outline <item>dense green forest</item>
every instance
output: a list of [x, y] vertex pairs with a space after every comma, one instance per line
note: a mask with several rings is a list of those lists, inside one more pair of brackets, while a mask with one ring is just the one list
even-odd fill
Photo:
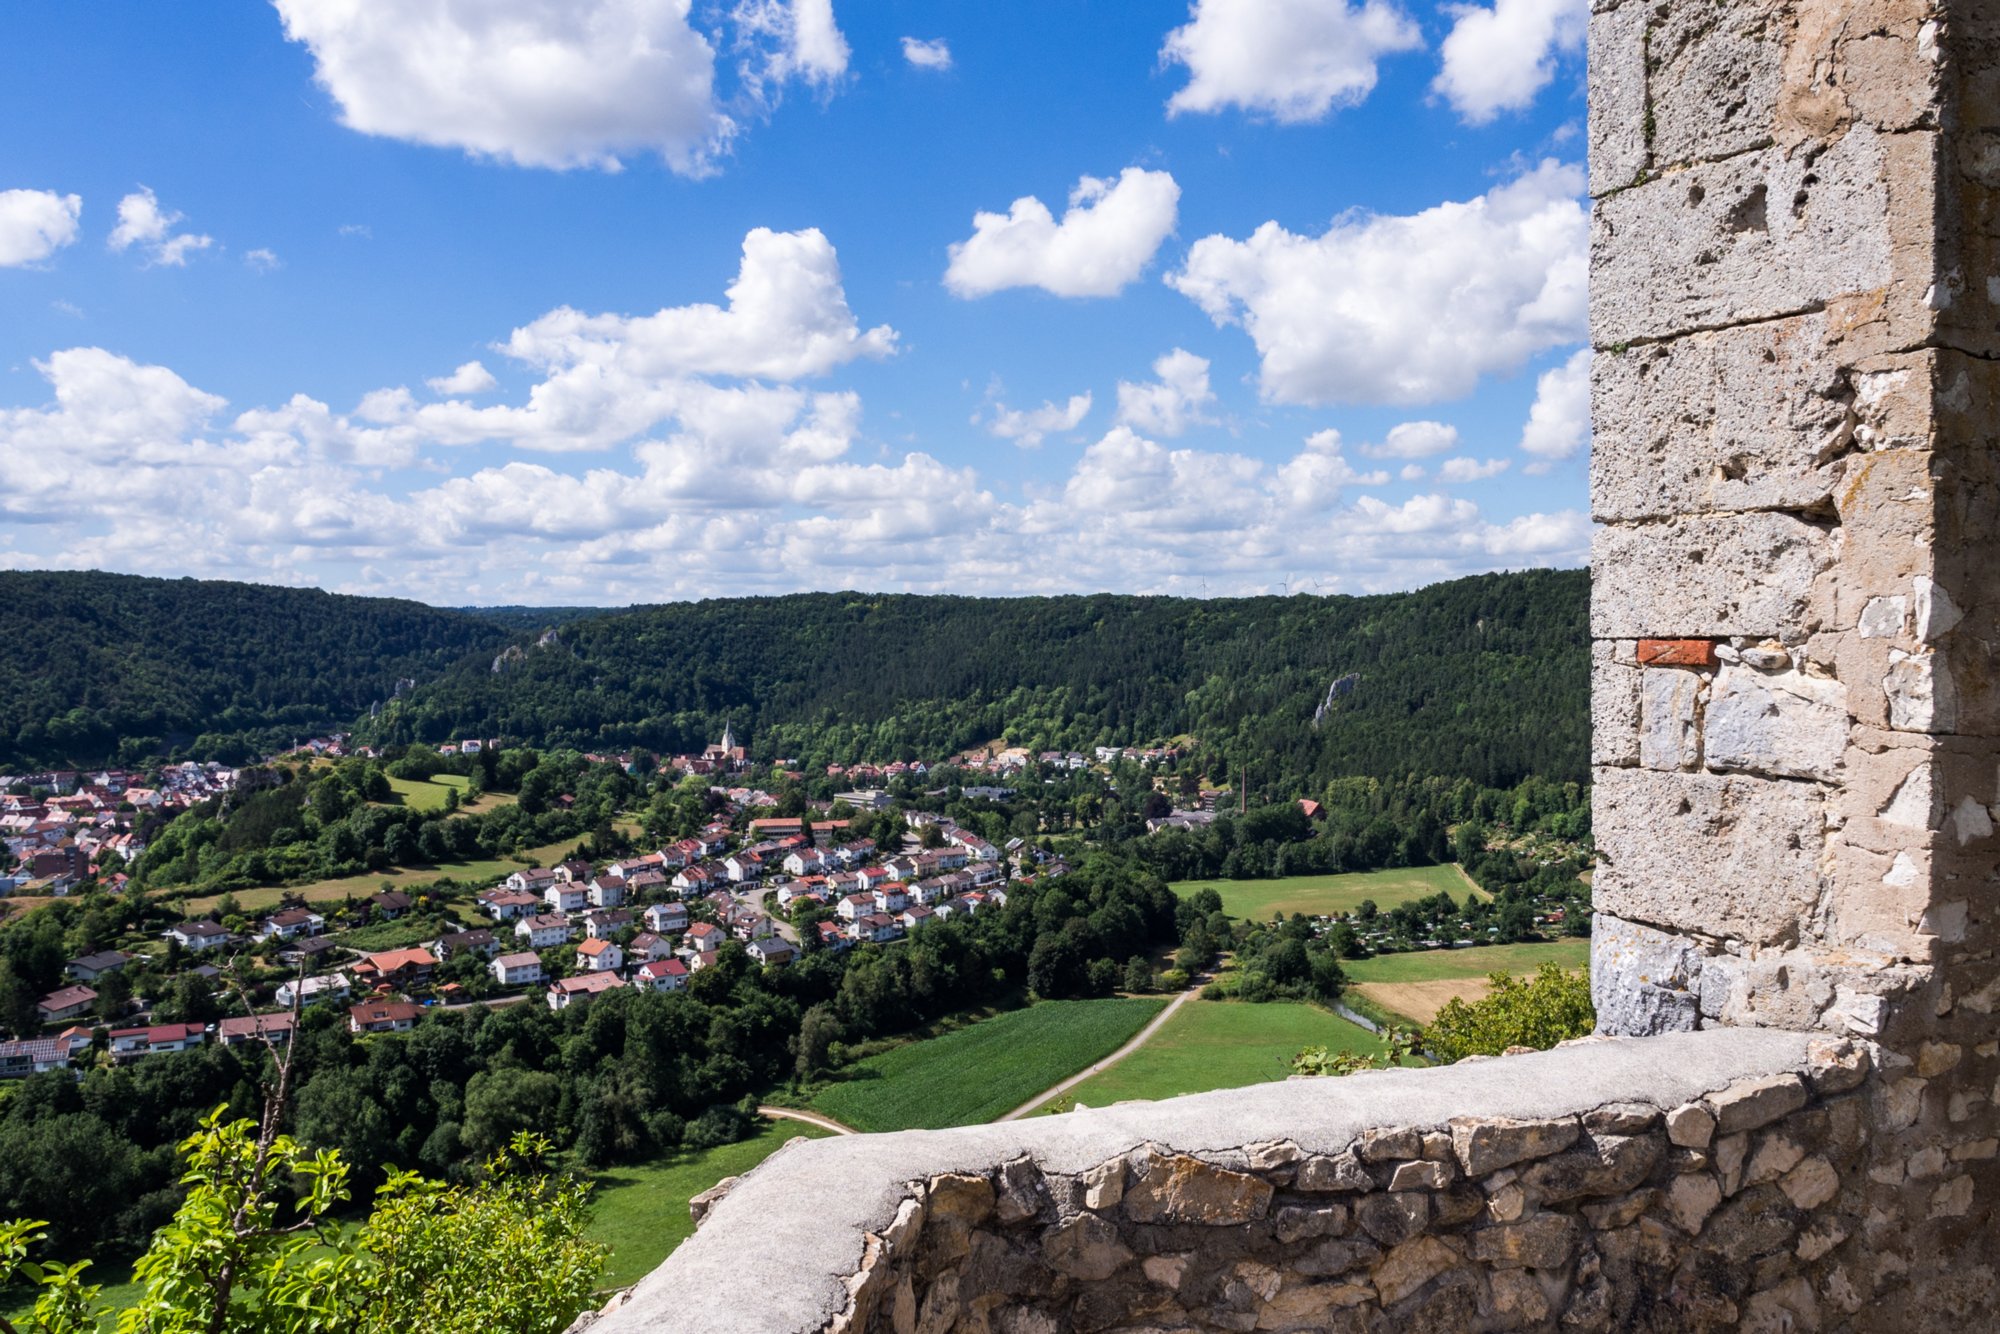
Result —
[[[730, 721], [760, 759], [795, 758], [810, 764], [938, 757], [999, 737], [1038, 749], [1140, 744], [1189, 736], [1230, 768], [1249, 762], [1253, 787], [1284, 797], [1342, 775], [1446, 774], [1504, 787], [1532, 774], [1561, 781], [1587, 780], [1587, 573], [1578, 570], [1479, 576], [1394, 595], [1196, 600], [1116, 595], [998, 599], [841, 593], [708, 601], [648, 608], [571, 622], [547, 645], [524, 639], [497, 672], [490, 657], [464, 662], [386, 709], [365, 731], [377, 741], [435, 743], [469, 735], [584, 748], [644, 747], [674, 754], [701, 749]], [[1335, 681], [1352, 676], [1319, 723], [1314, 719]]]
[[409, 602], [231, 582], [156, 579], [96, 572], [0, 572], [0, 766], [92, 764], [184, 753], [199, 759], [243, 760], [324, 729], [348, 726], [374, 702], [391, 698], [399, 679], [428, 679], [470, 654], [489, 653], [511, 636], [508, 627], [480, 617]]
[[[356, 725], [372, 740], [437, 742], [476, 735], [535, 745], [697, 751], [731, 722], [760, 758], [792, 757], [811, 763], [939, 757], [995, 737], [1042, 749], [1197, 738], [1218, 769], [1249, 765], [1252, 788], [1280, 798], [1346, 775], [1443, 774], [1503, 787], [1529, 776], [1584, 781], [1587, 728], [1586, 572], [1536, 571], [1466, 578], [1404, 595], [1193, 600], [1115, 595], [998, 599], [841, 593], [707, 601], [589, 615], [583, 609], [464, 611], [255, 585], [84, 573], [0, 573], [0, 765], [97, 763], [177, 753], [238, 760], [312, 731]], [[400, 678], [417, 688], [391, 701]]]

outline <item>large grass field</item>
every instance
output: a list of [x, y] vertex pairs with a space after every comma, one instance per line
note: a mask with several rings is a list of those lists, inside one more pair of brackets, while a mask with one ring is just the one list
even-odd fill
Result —
[[1464, 978], [1483, 978], [1494, 972], [1529, 973], [1548, 961], [1567, 969], [1588, 967], [1590, 943], [1587, 939], [1563, 939], [1558, 941], [1485, 946], [1381, 955], [1372, 958], [1340, 961], [1343, 970], [1353, 982], [1406, 982]]
[[[394, 800], [387, 804], [400, 805], [423, 813], [444, 809], [448, 791], [457, 790], [462, 802], [470, 780], [462, 775], [442, 774], [427, 780], [414, 780], [390, 777], [388, 781], [394, 794]], [[515, 794], [493, 793], [484, 793], [475, 801], [465, 803], [460, 808], [461, 814], [481, 813], [516, 802], [518, 798]]]
[[[542, 847], [527, 849], [512, 857], [393, 870], [323, 880], [293, 887], [263, 887], [237, 891], [234, 897], [244, 912], [254, 912], [274, 906], [287, 894], [296, 894], [308, 902], [338, 902], [350, 896], [360, 898], [376, 893], [385, 882], [398, 888], [448, 877], [463, 883], [495, 882], [532, 861], [548, 866], [578, 844], [577, 837]], [[220, 895], [188, 900], [187, 909], [191, 916], [202, 914], [218, 904]]]
[[1528, 974], [1550, 961], [1566, 969], [1588, 968], [1589, 942], [1580, 938], [1559, 941], [1487, 946], [1386, 955], [1369, 959], [1341, 961], [1355, 993], [1376, 1005], [1420, 1024], [1429, 1024], [1444, 1005], [1454, 998], [1470, 1002], [1483, 998], [1491, 990], [1487, 979], [1491, 973]]
[[1101, 1000], [1044, 1002], [987, 1019], [939, 1037], [907, 1043], [857, 1063], [843, 1079], [820, 1090], [810, 1104], [825, 1115], [862, 1131], [934, 1128], [990, 1122], [1120, 1047], [1158, 1013], [1165, 1000], [1123, 998]]
[[601, 1287], [608, 1290], [630, 1286], [657, 1266], [693, 1229], [688, 1202], [726, 1177], [745, 1173], [796, 1136], [818, 1138], [830, 1133], [805, 1123], [779, 1120], [746, 1141], [698, 1152], [681, 1152], [638, 1165], [613, 1168], [597, 1175], [590, 1237], [612, 1248]]
[[1127, 1057], [1038, 1110], [1038, 1114], [1066, 1110], [1078, 1104], [1097, 1108], [1128, 1100], [1150, 1100], [1279, 1080], [1290, 1076], [1290, 1060], [1301, 1049], [1310, 1045], [1375, 1054], [1385, 1049], [1374, 1035], [1314, 1005], [1294, 1002], [1251, 1003], [1195, 1000], [1187, 1001], [1146, 1043]]
[[1383, 909], [1443, 892], [1462, 902], [1470, 895], [1487, 898], [1453, 863], [1448, 865], [1263, 880], [1216, 880], [1180, 882], [1171, 887], [1184, 898], [1204, 888], [1214, 889], [1222, 899], [1224, 911], [1235, 917], [1258, 921], [1300, 913], [1309, 916], [1332, 915], [1356, 910], [1362, 901], [1371, 899]]

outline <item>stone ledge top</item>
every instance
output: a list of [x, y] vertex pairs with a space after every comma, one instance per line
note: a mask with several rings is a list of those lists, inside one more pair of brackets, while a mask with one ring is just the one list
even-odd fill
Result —
[[1372, 1128], [1440, 1129], [1458, 1117], [1529, 1119], [1578, 1115], [1612, 1104], [1640, 1102], [1671, 1110], [1747, 1077], [1809, 1071], [1812, 1034], [1743, 1028], [1705, 1030], [1644, 1038], [1589, 1040], [1547, 1052], [1440, 1067], [1291, 1081], [991, 1125], [802, 1141], [781, 1149], [714, 1206], [700, 1230], [637, 1286], [626, 1303], [594, 1324], [591, 1334], [798, 1334], [823, 1328], [848, 1302], [844, 1279], [860, 1267], [867, 1235], [891, 1223], [911, 1181], [951, 1172], [983, 1173], [1028, 1154], [1047, 1172], [1076, 1173], [1150, 1142], [1225, 1165], [1246, 1165], [1245, 1146], [1288, 1139], [1308, 1153], [1342, 1153]]

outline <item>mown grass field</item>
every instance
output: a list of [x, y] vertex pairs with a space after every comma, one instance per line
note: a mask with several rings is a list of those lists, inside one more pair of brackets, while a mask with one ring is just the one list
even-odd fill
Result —
[[[234, 896], [243, 911], [252, 912], [275, 906], [286, 894], [296, 894], [308, 902], [338, 902], [351, 895], [357, 898], [375, 894], [385, 882], [396, 888], [428, 883], [447, 876], [462, 883], [492, 883], [533, 861], [548, 866], [571, 850], [579, 840], [573, 838], [541, 847], [527, 849], [513, 857], [444, 864], [433, 867], [408, 868], [328, 879], [293, 887], [263, 887], [237, 891]], [[191, 916], [205, 913], [220, 902], [219, 894], [188, 900], [187, 909]]]
[[601, 1287], [606, 1290], [628, 1287], [656, 1267], [693, 1229], [688, 1202], [726, 1177], [747, 1172], [796, 1136], [821, 1138], [830, 1132], [802, 1122], [776, 1121], [748, 1140], [704, 1151], [675, 1153], [643, 1164], [613, 1168], [597, 1175], [589, 1237], [612, 1248]]
[[1568, 970], [1589, 967], [1589, 941], [1581, 939], [1564, 940], [1385, 955], [1370, 959], [1341, 961], [1355, 992], [1381, 1007], [1420, 1024], [1428, 1024], [1451, 998], [1476, 1001], [1490, 992], [1489, 975], [1497, 971], [1517, 975], [1531, 973], [1550, 961]]
[[1151, 1100], [1280, 1080], [1289, 1076], [1291, 1058], [1303, 1047], [1323, 1045], [1333, 1049], [1379, 1054], [1385, 1047], [1374, 1035], [1314, 1005], [1294, 1002], [1252, 1003], [1188, 1000], [1146, 1043], [1124, 1059], [1039, 1109], [1036, 1115], [1067, 1110], [1077, 1105], [1102, 1107], [1129, 1100]]
[[1444, 891], [1462, 903], [1469, 895], [1488, 898], [1454, 863], [1448, 865], [1248, 881], [1216, 880], [1179, 882], [1171, 887], [1183, 899], [1205, 888], [1213, 888], [1221, 898], [1225, 913], [1256, 922], [1300, 912], [1308, 916], [1331, 915], [1353, 911], [1366, 899], [1385, 909]]
[[[440, 811], [445, 807], [448, 791], [457, 790], [462, 802], [470, 780], [462, 775], [440, 774], [429, 780], [413, 780], [394, 777], [387, 779], [396, 799], [389, 803], [422, 812]], [[516, 802], [519, 798], [514, 794], [484, 793], [475, 801], [465, 803], [460, 808], [461, 814], [481, 813]]]
[[907, 1043], [858, 1062], [843, 1079], [818, 1091], [809, 1105], [828, 1116], [862, 1131], [934, 1128], [990, 1122], [1118, 1048], [1157, 1015], [1166, 1002], [1148, 997], [1044, 1002], [987, 1019], [939, 1037]]

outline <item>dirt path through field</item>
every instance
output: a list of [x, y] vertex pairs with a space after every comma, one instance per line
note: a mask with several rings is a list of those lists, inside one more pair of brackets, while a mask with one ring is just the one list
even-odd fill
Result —
[[1352, 990], [1378, 1005], [1423, 1024], [1429, 1024], [1450, 999], [1459, 998], [1469, 1003], [1482, 999], [1491, 992], [1491, 984], [1485, 977], [1475, 977], [1412, 982], [1366, 982], [1352, 984]]
[[1001, 1122], [1019, 1119], [1095, 1075], [1117, 1064], [1152, 1038], [1156, 1033], [1186, 1001], [1199, 994], [1202, 984], [1197, 984], [1179, 994], [1152, 1020], [1125, 1044], [1109, 1055], [1032, 1098], [1020, 1106], [995, 1120]]
[[762, 1115], [775, 1119], [795, 1121], [813, 1125], [840, 1135], [854, 1135], [858, 1133], [855, 1129], [821, 1114], [791, 1108], [760, 1104], [757, 1111]]

